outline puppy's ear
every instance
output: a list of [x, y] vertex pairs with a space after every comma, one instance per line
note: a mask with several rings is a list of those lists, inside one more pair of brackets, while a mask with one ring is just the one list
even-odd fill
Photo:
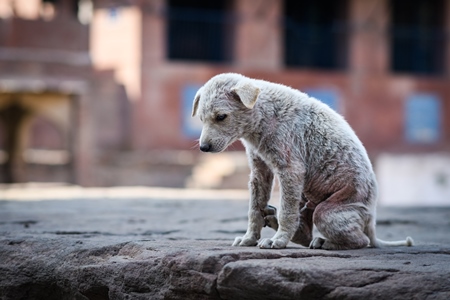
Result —
[[254, 106], [260, 92], [259, 88], [247, 82], [241, 82], [243, 83], [238, 83], [235, 87], [231, 89], [231, 92], [236, 95], [239, 99], [247, 108], [252, 109]]
[[192, 115], [190, 116], [194, 117], [197, 114], [198, 106], [200, 98], [200, 93], [201, 95], [202, 88], [200, 88], [197, 92], [194, 98], [192, 111]]

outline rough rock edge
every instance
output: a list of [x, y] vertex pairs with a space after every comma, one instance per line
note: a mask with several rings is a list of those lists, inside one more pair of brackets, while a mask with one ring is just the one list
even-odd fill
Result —
[[[35, 240], [3, 240], [0, 245], [0, 299], [89, 299], [93, 300], [114, 299], [237, 299], [290, 299], [301, 296], [311, 299], [328, 299], [341, 298], [356, 299], [361, 297], [403, 299], [413, 296], [437, 295], [436, 300], [450, 296], [450, 280], [448, 275], [425, 270], [413, 271], [390, 267], [390, 263], [382, 260], [394, 256], [400, 256], [395, 259], [398, 265], [399, 258], [412, 260], [419, 254], [438, 256], [432, 262], [450, 263], [450, 249], [423, 248], [411, 251], [400, 248], [383, 250], [379, 249], [366, 249], [357, 251], [331, 252], [304, 249], [264, 250], [253, 248], [233, 248], [220, 245], [215, 241], [196, 241], [196, 246], [186, 247], [186, 241], [125, 242], [101, 247], [79, 246], [73, 239], [41, 241]], [[374, 267], [363, 262], [366, 258], [380, 259], [380, 266]], [[341, 266], [349, 264], [346, 269]], [[335, 264], [339, 267], [328, 267]]]

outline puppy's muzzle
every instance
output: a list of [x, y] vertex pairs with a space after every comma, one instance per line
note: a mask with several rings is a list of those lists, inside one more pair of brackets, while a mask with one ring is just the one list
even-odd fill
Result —
[[212, 149], [212, 147], [210, 143], [205, 143], [200, 145], [200, 150], [203, 152], [210, 152]]

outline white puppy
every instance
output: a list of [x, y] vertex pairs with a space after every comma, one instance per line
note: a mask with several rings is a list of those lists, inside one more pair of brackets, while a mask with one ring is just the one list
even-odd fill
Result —
[[[387, 242], [377, 239], [375, 232], [375, 211], [377, 195], [377, 183], [367, 154], [362, 144], [348, 124], [341, 116], [319, 101], [284, 85], [248, 78], [238, 74], [228, 73], [214, 76], [198, 91], [194, 99], [192, 115], [199, 115], [203, 125], [200, 141], [200, 149], [205, 152], [220, 152], [240, 138], [246, 149], [251, 169], [250, 188], [251, 196], [248, 216], [249, 220], [246, 235], [235, 239], [233, 246], [258, 246], [262, 248], [284, 248], [290, 240], [310, 248], [335, 249], [352, 249], [368, 247], [412, 245], [412, 239], [408, 237], [405, 241]], [[281, 190], [281, 206], [277, 220], [274, 207], [268, 206], [274, 177], [278, 177]], [[261, 230], [267, 224], [278, 231], [271, 239], [260, 239]], [[313, 222], [324, 237], [311, 238]]]

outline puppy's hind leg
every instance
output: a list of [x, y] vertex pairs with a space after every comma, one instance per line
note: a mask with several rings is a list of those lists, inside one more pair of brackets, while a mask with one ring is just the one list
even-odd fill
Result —
[[267, 205], [267, 206], [262, 212], [264, 219], [265, 223], [264, 227], [269, 227], [275, 230], [275, 232], [278, 228], [277, 210], [275, 206], [269, 205]]
[[364, 233], [366, 214], [366, 209], [363, 207], [352, 205], [336, 205], [336, 203], [326, 201], [319, 204], [314, 212], [313, 221], [319, 231], [325, 238], [317, 237], [312, 240], [309, 247], [313, 249], [338, 250], [357, 249], [367, 247], [369, 244], [369, 239]]

